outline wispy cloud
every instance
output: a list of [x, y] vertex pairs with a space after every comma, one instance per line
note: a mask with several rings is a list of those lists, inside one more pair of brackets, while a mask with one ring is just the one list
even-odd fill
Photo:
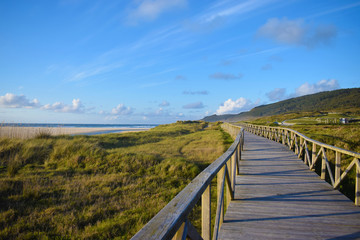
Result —
[[274, 59], [272, 59], [272, 56], [276, 56], [277, 55], [272, 55], [278, 53], [287, 49], [287, 47], [282, 46], [280, 47], [276, 47], [267, 49], [263, 49], [252, 52], [247, 52], [245, 51], [239, 54], [233, 54], [226, 57], [229, 59], [233, 59], [231, 60], [255, 56], [260, 55], [268, 55], [272, 54], [270, 57], [270, 60], [275, 61], [277, 60], [275, 58], [279, 59], [279, 61], [281, 61], [281, 57], [274, 57]]
[[342, 6], [337, 8], [331, 9], [321, 12], [315, 14], [307, 17], [305, 18], [313, 18], [330, 14], [338, 12], [343, 11], [354, 8], [359, 7], [360, 7], [360, 1], [353, 3]]
[[202, 91], [183, 91], [183, 94], [186, 95], [207, 95], [209, 94], [208, 91], [204, 90]]
[[185, 76], [181, 75], [177, 75], [175, 78], [175, 80], [186, 80], [187, 78]]
[[166, 107], [170, 106], [170, 103], [169, 102], [164, 100], [165, 101], [163, 101], [158, 105], [161, 107]]
[[74, 81], [80, 81], [90, 77], [103, 74], [114, 70], [119, 68], [123, 66], [123, 64], [121, 63], [115, 63], [106, 65], [102, 65], [96, 66], [97, 64], [95, 63], [85, 67], [81, 67], [81, 70], [76, 71], [76, 72], [67, 80], [71, 82]]
[[232, 74], [228, 74], [219, 72], [217, 73], [212, 74], [208, 77], [212, 79], [225, 80], [231, 80], [240, 79], [244, 76], [240, 73], [236, 75]]
[[153, 46], [153, 47], [158, 45], [169, 39], [175, 38], [176, 39], [174, 36], [180, 35], [183, 31], [181, 27], [177, 25], [172, 25], [158, 30], [156, 30], [144, 36], [136, 41], [130, 46], [129, 47], [130, 50], [138, 50], [144, 48], [148, 48], [149, 46]]
[[155, 87], [167, 84], [171, 82], [172, 81], [162, 81], [158, 82], [154, 82], [142, 84], [141, 83], [140, 88], [144, 88]]
[[220, 65], [225, 66], [229, 66], [233, 64], [235, 62], [231, 60], [222, 60], [220, 64]]
[[279, 43], [284, 44], [305, 46], [309, 48], [312, 48], [319, 45], [329, 43], [337, 34], [337, 28], [333, 25], [321, 25], [315, 26], [307, 23], [302, 19], [288, 20], [290, 19], [284, 18], [280, 19], [276, 18], [270, 18], [264, 25], [259, 28], [257, 32], [257, 36], [267, 38]]
[[284, 88], [275, 88], [275, 89], [267, 93], [266, 94], [266, 95], [269, 99], [271, 101], [278, 101], [282, 100], [286, 98], [286, 89]]
[[135, 25], [142, 21], [150, 21], [154, 20], [159, 17], [159, 16], [165, 12], [175, 9], [183, 8], [187, 5], [187, 1], [185, 0], [170, 0], [172, 1], [164, 0], [143, 0], [141, 1], [136, 1], [131, 8], [128, 13], [127, 19], [127, 23]]
[[212, 21], [217, 18], [233, 16], [234, 15], [242, 14], [253, 11], [257, 9], [261, 8], [275, 1], [273, 0], [249, 0], [245, 1], [242, 1], [240, 4], [239, 1], [221, 1], [216, 3], [216, 4], [209, 8], [209, 12], [208, 12], [202, 16], [202, 20], [208, 22]]
[[272, 65], [270, 64], [266, 64], [262, 66], [261, 69], [261, 70], [265, 71], [270, 70], [272, 69]]
[[278, 0], [249, 0], [238, 2], [240, 1], [226, 0], [224, 1], [218, 1], [214, 4], [208, 8], [202, 13], [186, 22], [185, 27], [193, 31], [198, 32], [206, 32], [214, 30], [222, 26], [226, 23], [228, 18], [237, 16], [255, 11], [277, 1]]
[[195, 103], [190, 103], [183, 106], [184, 109], [201, 109], [205, 107], [203, 103], [201, 102], [193, 102]]
[[168, 122], [175, 121], [179, 119], [184, 119], [185, 117], [185, 115], [181, 112], [175, 113], [168, 109], [163, 109], [165, 108], [161, 107], [157, 109], [156, 110], [145, 113], [142, 113], [142, 116], [143, 120], [149, 120], [159, 122]]

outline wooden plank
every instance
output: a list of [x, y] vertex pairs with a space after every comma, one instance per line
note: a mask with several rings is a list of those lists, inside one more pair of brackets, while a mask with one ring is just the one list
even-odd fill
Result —
[[176, 233], [172, 238], [172, 240], [182, 240], [185, 236], [186, 238], [187, 233], [186, 235], [186, 231], [185, 226], [186, 228], [186, 222], [183, 222], [181, 226]]
[[201, 210], [202, 214], [202, 238], [206, 240], [210, 240], [211, 238], [211, 183], [206, 189], [203, 194], [202, 197], [202, 206]]
[[234, 200], [230, 204], [225, 215], [223, 224], [220, 230], [219, 239], [344, 239], [355, 239], [360, 238], [360, 208], [356, 207], [353, 202], [338, 191], [333, 189], [329, 184], [324, 181], [315, 173], [309, 170], [297, 156], [284, 145], [250, 134], [246, 133], [246, 143], [240, 164], [240, 175], [236, 177], [236, 184]]

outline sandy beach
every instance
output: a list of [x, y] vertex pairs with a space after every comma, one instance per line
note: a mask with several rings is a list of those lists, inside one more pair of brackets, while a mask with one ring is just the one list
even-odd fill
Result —
[[54, 136], [58, 135], [79, 134], [94, 133], [98, 132], [115, 131], [122, 131], [119, 133], [132, 132], [145, 131], [151, 129], [149, 128], [93, 128], [69, 127], [22, 127], [6, 126], [2, 126], [0, 129], [0, 137], [19, 138], [25, 139], [34, 137], [42, 133], [49, 134]]

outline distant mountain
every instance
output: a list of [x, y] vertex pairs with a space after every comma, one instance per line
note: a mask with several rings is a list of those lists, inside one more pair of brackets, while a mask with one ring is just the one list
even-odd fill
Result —
[[329, 111], [338, 110], [343, 110], [355, 108], [360, 108], [360, 88], [353, 88], [349, 89], [344, 89], [322, 92], [289, 99], [274, 103], [256, 107], [247, 112], [243, 112], [238, 114], [214, 115], [205, 117], [202, 120], [211, 122], [220, 121], [232, 122], [246, 120], [264, 116], [269, 116], [288, 113], [301, 112]]

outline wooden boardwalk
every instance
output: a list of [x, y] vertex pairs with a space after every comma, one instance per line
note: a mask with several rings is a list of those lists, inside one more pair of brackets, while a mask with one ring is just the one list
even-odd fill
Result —
[[219, 239], [360, 239], [360, 207], [356, 207], [353, 202], [325, 182], [315, 173], [309, 170], [297, 156], [285, 146], [261, 137], [246, 132], [244, 150], [240, 164], [240, 175], [236, 177], [235, 200], [231, 201], [224, 218], [224, 222], [220, 230]]

